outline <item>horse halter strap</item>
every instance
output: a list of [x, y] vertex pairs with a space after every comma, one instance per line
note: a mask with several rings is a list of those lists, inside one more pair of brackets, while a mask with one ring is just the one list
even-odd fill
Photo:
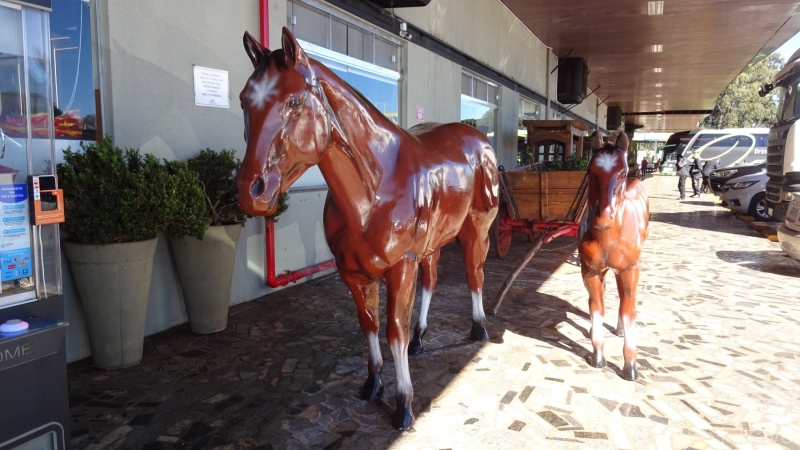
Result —
[[333, 110], [319, 81], [315, 74], [313, 68], [309, 66], [310, 76], [310, 81], [308, 78], [306, 81], [311, 90], [311, 92], [317, 96], [325, 111], [327, 119], [329, 135], [332, 135], [333, 129], [336, 129], [344, 140], [347, 141], [346, 136], [337, 116]]

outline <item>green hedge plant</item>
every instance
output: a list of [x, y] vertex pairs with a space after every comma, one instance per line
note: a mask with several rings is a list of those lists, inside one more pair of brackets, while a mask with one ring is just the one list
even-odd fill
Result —
[[[64, 151], [64, 162], [57, 165], [60, 187], [64, 190], [66, 220], [63, 227], [72, 242], [99, 245], [140, 241], [154, 238], [180, 215], [202, 206], [202, 197], [197, 194], [197, 204], [191, 206], [191, 196], [183, 190], [198, 183], [197, 177], [186, 171], [169, 167], [151, 154], [142, 155], [138, 149], [123, 149], [115, 146], [111, 137], [107, 136], [99, 142], [86, 144], [81, 142], [79, 151], [68, 148]], [[190, 226], [191, 233], [196, 233], [200, 227]]]
[[563, 160], [559, 160], [547, 161], [543, 164], [539, 165], [534, 165], [530, 170], [536, 172], [549, 171], [587, 171], [589, 160], [589, 154], [581, 158], [577, 153], [573, 153]]
[[[235, 151], [224, 149], [220, 151], [206, 149], [201, 151], [199, 155], [188, 160], [188, 167], [198, 173], [205, 205], [206, 215], [213, 225], [226, 225], [242, 223], [252, 216], [246, 214], [239, 208], [235, 192], [236, 174], [242, 162], [235, 156]], [[274, 220], [288, 208], [288, 194], [284, 193], [279, 199], [279, 207], [276, 213], [268, 219]]]

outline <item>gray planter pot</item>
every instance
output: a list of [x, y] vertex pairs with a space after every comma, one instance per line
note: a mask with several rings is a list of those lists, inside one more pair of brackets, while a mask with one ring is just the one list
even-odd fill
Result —
[[82, 307], [95, 366], [102, 369], [120, 369], [138, 364], [142, 357], [146, 312], [154, 258], [157, 245], [157, 238], [145, 241], [103, 245], [87, 245], [64, 242], [65, 253], [70, 265]]
[[230, 301], [230, 292], [238, 239], [242, 228], [241, 224], [209, 227], [202, 241], [193, 237], [171, 238], [170, 243], [178, 271], [191, 330], [198, 334], [207, 334], [221, 331], [226, 328]]

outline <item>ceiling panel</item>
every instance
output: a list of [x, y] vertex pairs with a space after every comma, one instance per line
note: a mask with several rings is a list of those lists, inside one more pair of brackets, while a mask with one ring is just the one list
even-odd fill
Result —
[[[590, 69], [588, 90], [601, 86], [596, 93], [600, 99], [608, 97], [607, 104], [621, 107], [623, 112], [656, 112], [660, 110], [710, 110], [719, 93], [763, 50], [774, 49], [777, 41], [800, 31], [800, 15], [791, 18], [800, 5], [800, 1], [756, 0], [664, 0], [662, 15], [648, 15], [648, 1], [642, 0], [501, 0], [527, 27], [559, 57], [569, 55], [585, 58]], [[626, 116], [625, 122], [645, 124], [648, 131], [666, 131], [694, 128], [701, 114], [680, 115], [643, 116]], [[662, 52], [653, 52], [653, 45], [662, 45]]]

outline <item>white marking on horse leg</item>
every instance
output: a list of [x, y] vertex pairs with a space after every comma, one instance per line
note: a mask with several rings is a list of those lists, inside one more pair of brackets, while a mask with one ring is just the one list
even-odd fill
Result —
[[473, 316], [473, 321], [477, 323], [483, 324], [485, 317], [482, 300], [482, 294], [481, 290], [472, 292]]
[[389, 343], [390, 345], [395, 363], [397, 379], [397, 394], [400, 395], [407, 396], [413, 392], [408, 362], [407, 347], [403, 346], [401, 341], [399, 339]]
[[422, 300], [418, 324], [420, 328], [423, 332], [427, 329], [427, 317], [431, 299], [432, 295], [427, 289], [423, 288], [422, 293]]
[[377, 333], [370, 332], [367, 336], [367, 340], [369, 352], [369, 358], [371, 363], [378, 367], [382, 366], [382, 357], [378, 337]]
[[603, 316], [598, 312], [592, 313], [591, 324], [591, 338], [593, 345], [601, 351], [603, 346], [604, 341], [603, 332]]
[[626, 316], [622, 319], [624, 330], [624, 347], [630, 350], [636, 350], [635, 335], [635, 321], [630, 319], [630, 317]]

